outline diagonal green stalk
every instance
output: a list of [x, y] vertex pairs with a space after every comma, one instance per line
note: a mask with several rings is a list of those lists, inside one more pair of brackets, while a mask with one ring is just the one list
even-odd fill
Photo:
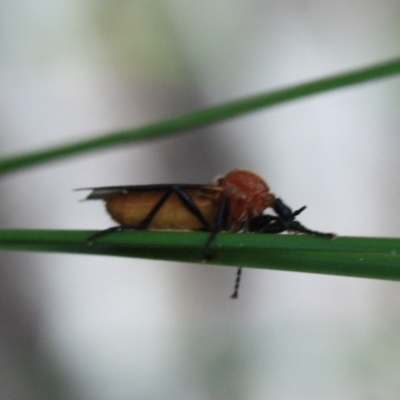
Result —
[[[330, 240], [307, 236], [292, 235], [242, 234], [220, 233], [212, 246], [208, 263], [212, 264], [328, 274], [394, 280], [400, 280], [400, 239], [342, 237]], [[87, 245], [86, 240], [94, 231], [13, 230], [4, 229], [0, 231], [0, 249], [73, 253], [80, 254], [146, 258], [185, 262], [196, 262], [209, 234], [198, 232], [167, 232], [145, 231], [120, 232], [97, 240], [93, 245]]]
[[264, 108], [273, 106], [304, 97], [369, 81], [383, 78], [400, 73], [400, 59], [396, 59], [387, 62], [317, 80], [310, 82], [257, 95], [195, 111], [187, 114], [167, 119], [136, 128], [117, 131], [113, 133], [85, 139], [67, 144], [0, 159], [0, 174], [84, 152], [96, 150], [101, 148], [157, 138], [222, 121]]
[[[332, 241], [308, 236], [251, 234], [236, 234], [222, 233], [217, 235], [210, 252], [210, 258], [206, 261], [211, 264], [275, 269], [394, 280], [400, 280], [400, 239], [356, 238], [341, 237]], [[386, 77], [400, 72], [400, 58], [385, 63], [259, 95], [204, 109], [137, 128], [116, 132], [110, 134], [0, 160], [0, 174], [37, 164], [83, 152], [130, 142], [152, 139], [217, 122], [296, 99], [359, 83]], [[147, 258], [196, 263], [207, 238], [208, 234], [199, 232], [124, 232], [100, 238], [90, 247], [85, 240], [94, 232], [86, 231], [10, 230], [0, 230], [0, 249], [72, 253], [81, 254]]]

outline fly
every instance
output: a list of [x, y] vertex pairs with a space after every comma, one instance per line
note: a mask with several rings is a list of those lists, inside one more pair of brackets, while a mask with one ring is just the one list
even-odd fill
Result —
[[[215, 184], [171, 184], [132, 186], [123, 186], [90, 188], [91, 192], [86, 199], [91, 200], [104, 199], [108, 213], [119, 225], [98, 232], [88, 238], [88, 243], [92, 243], [96, 238], [115, 232], [127, 230], [198, 230], [210, 232], [199, 257], [199, 261], [206, 260], [211, 245], [217, 234], [222, 231], [235, 232], [239, 231], [277, 234], [287, 231], [312, 235], [332, 239], [335, 235], [331, 233], [324, 233], [310, 230], [295, 219], [306, 207], [293, 211], [279, 198], [272, 194], [267, 183], [259, 176], [251, 171], [240, 169], [235, 169], [228, 172], [225, 176], [217, 178]], [[239, 268], [232, 298], [237, 298], [241, 272]], [[263, 214], [266, 209], [273, 208], [275, 215]]]

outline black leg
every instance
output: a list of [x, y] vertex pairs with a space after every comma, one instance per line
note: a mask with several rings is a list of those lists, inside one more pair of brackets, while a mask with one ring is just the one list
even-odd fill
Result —
[[275, 234], [282, 233], [286, 231], [290, 231], [332, 239], [337, 235], [330, 233], [324, 233], [308, 229], [299, 222], [295, 220], [297, 216], [305, 210], [307, 206], [304, 206], [293, 212], [291, 210], [280, 198], [275, 200], [274, 206], [274, 210], [277, 214], [277, 216], [263, 215], [257, 217], [250, 221], [249, 228], [250, 232], [266, 233]]
[[229, 212], [229, 203], [227, 197], [223, 197], [217, 215], [215, 224], [212, 231], [207, 240], [199, 257], [199, 261], [201, 262], [205, 260], [208, 253], [210, 247], [217, 234], [222, 230], [227, 228], [228, 224]]
[[172, 186], [158, 202], [150, 212], [146, 218], [139, 224], [139, 229], [147, 229], [153, 219], [157, 213], [164, 204], [173, 193], [176, 194], [188, 211], [192, 213], [204, 226], [205, 231], [210, 229], [210, 228], [208, 223], [199, 209], [193, 200], [181, 187], [177, 186]]
[[181, 187], [177, 186], [173, 186], [172, 191], [178, 196], [182, 203], [187, 209], [189, 211], [204, 225], [204, 230], [209, 230], [210, 228], [209, 224], [208, 223], [199, 209], [193, 200]]
[[293, 221], [290, 225], [288, 229], [289, 230], [296, 232], [303, 233], [315, 236], [327, 238], [332, 239], [336, 237], [336, 235], [332, 233], [324, 233], [316, 231], [311, 230], [307, 228], [301, 224], [297, 221]]
[[195, 203], [192, 199], [181, 187], [177, 186], [172, 186], [161, 198], [156, 204], [146, 217], [137, 225], [123, 225], [106, 229], [98, 232], [87, 239], [87, 243], [92, 243], [94, 239], [110, 233], [126, 230], [145, 230], [147, 229], [158, 212], [171, 195], [174, 193], [176, 194], [188, 211], [189, 211], [196, 217], [197, 217], [204, 226], [203, 229], [208, 231], [212, 229]]
[[172, 187], [171, 190], [168, 190], [157, 203], [154, 207], [142, 222], [138, 225], [122, 225], [110, 228], [100, 231], [95, 234], [90, 236], [87, 240], [87, 244], [92, 244], [94, 239], [96, 239], [102, 236], [107, 235], [111, 233], [126, 230], [146, 230], [149, 225], [156, 214], [172, 193]]
[[150, 224], [157, 213], [164, 204], [166, 202], [173, 192], [173, 187], [167, 191], [156, 204], [153, 208], [145, 218], [146, 219], [142, 220], [136, 229], [145, 230], [147, 229]]
[[285, 223], [285, 219], [278, 217], [270, 215], [262, 215], [252, 219], [249, 224], [249, 231], [259, 233], [280, 233], [284, 232], [287, 228]]
[[108, 234], [110, 233], [122, 231], [127, 230], [133, 230], [138, 229], [138, 227], [133, 225], [119, 225], [121, 226], [117, 226], [106, 229], [98, 232], [90, 236], [86, 241], [89, 245], [91, 245], [95, 239]]
[[239, 267], [237, 271], [236, 279], [234, 288], [234, 292], [233, 293], [230, 297], [232, 299], [234, 299], [238, 298], [238, 295], [241, 278], [242, 271], [242, 267]]

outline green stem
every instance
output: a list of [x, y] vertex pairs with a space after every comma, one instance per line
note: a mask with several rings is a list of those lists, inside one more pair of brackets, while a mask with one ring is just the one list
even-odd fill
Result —
[[[208, 264], [224, 265], [339, 275], [394, 280], [400, 280], [400, 239], [339, 237], [333, 240], [329, 240], [308, 236], [292, 235], [242, 234], [221, 233], [217, 237], [212, 247]], [[143, 258], [185, 262], [196, 262], [209, 233], [193, 232], [168, 232], [146, 231], [121, 232], [97, 239], [93, 245], [87, 245], [86, 240], [94, 231], [4, 230], [0, 231], [0, 249], [102, 255]]]
[[92, 151], [106, 147], [120, 145], [129, 142], [141, 141], [165, 136], [214, 123], [255, 111], [265, 107], [269, 107], [300, 98], [368, 81], [387, 77], [400, 73], [400, 58], [391, 61], [318, 80], [266, 93], [261, 94], [192, 112], [181, 116], [171, 118], [136, 128], [118, 131], [110, 134], [82, 140], [71, 143], [33, 152], [13, 156], [0, 160], [0, 173], [10, 172], [18, 169], [87, 151]]

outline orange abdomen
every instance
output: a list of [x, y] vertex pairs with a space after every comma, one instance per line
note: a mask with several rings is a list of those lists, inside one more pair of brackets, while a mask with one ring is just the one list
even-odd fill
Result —
[[[114, 220], [122, 225], [138, 225], [145, 219], [165, 193], [163, 190], [148, 190], [144, 191], [132, 192], [125, 194], [118, 194], [110, 196], [106, 199], [106, 207], [109, 213]], [[189, 211], [174, 192], [167, 200], [156, 214], [148, 228], [155, 230], [194, 230], [203, 228], [203, 223]], [[201, 189], [186, 189], [185, 191], [191, 198], [197, 206], [210, 226], [214, 225], [220, 202], [221, 194], [218, 192]]]

